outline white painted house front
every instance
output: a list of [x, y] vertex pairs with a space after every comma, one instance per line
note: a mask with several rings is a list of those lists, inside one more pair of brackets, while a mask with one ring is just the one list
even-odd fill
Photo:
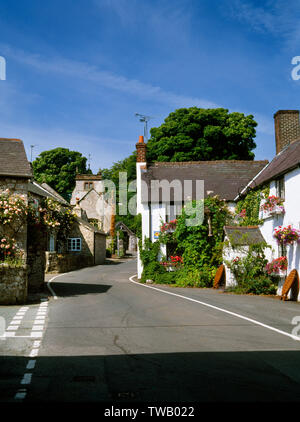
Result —
[[[234, 199], [241, 191], [266, 165], [269, 161], [219, 160], [215, 161], [147, 163], [146, 152], [147, 146], [144, 142], [143, 136], [139, 136], [139, 141], [136, 145], [137, 153], [137, 213], [142, 215], [142, 239], [150, 238], [154, 243], [162, 225], [175, 219], [181, 212], [182, 207], [191, 200], [201, 200], [209, 196], [217, 196], [226, 201], [230, 209], [234, 212], [235, 204]], [[139, 279], [141, 278], [143, 269], [138, 252], [138, 263], [137, 270]], [[161, 254], [168, 257], [168, 246], [162, 246]], [[166, 191], [160, 186], [167, 186]]]
[[[281, 294], [282, 285], [286, 276], [292, 269], [296, 269], [300, 274], [300, 243], [295, 242], [282, 248], [274, 237], [274, 230], [279, 226], [285, 227], [290, 225], [295, 229], [300, 230], [300, 134], [299, 111], [295, 110], [281, 110], [274, 114], [275, 123], [276, 155], [272, 161], [254, 178], [250, 184], [251, 188], [266, 186], [270, 188], [269, 196], [273, 195], [283, 199], [284, 214], [279, 209], [277, 213], [271, 213], [260, 210], [260, 217], [264, 222], [259, 228], [262, 235], [266, 242], [273, 249], [266, 249], [266, 257], [270, 261], [281, 256], [286, 256], [288, 261], [288, 267], [286, 273], [282, 275], [277, 294]], [[300, 293], [297, 300], [300, 301]], [[263, 199], [261, 205], [265, 202]]]

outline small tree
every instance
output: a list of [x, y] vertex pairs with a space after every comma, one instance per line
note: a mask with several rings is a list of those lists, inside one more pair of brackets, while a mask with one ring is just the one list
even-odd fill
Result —
[[76, 172], [83, 174], [90, 172], [86, 168], [87, 159], [79, 152], [74, 151], [64, 148], [56, 148], [51, 150], [42, 152], [31, 165], [33, 165], [34, 177], [40, 183], [46, 182], [48, 184], [59, 193], [67, 200], [69, 200], [75, 185]]

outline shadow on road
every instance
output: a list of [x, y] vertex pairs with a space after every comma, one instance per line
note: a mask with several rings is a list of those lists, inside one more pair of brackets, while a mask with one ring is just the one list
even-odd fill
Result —
[[106, 285], [79, 283], [73, 283], [51, 282], [51, 286], [55, 292], [56, 295], [60, 297], [65, 297], [78, 296], [88, 294], [97, 294], [106, 293], [111, 287], [110, 285]]
[[[300, 402], [299, 386], [300, 372], [300, 359], [298, 351], [264, 351], [262, 352], [227, 352], [171, 353], [140, 354], [130, 355], [68, 356], [38, 357], [33, 372], [32, 379], [25, 402], [124, 402], [203, 402]], [[5, 402], [13, 397], [26, 368], [28, 358], [1, 356], [0, 361], [0, 401]]]

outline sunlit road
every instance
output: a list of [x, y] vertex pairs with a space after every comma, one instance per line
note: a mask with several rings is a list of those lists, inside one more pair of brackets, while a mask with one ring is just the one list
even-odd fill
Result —
[[0, 307], [0, 315], [17, 321], [19, 316], [18, 328], [14, 334], [0, 341], [0, 377], [0, 402], [22, 401], [27, 403], [38, 402], [156, 402], [273, 401], [300, 401], [300, 342], [289, 336], [293, 329], [292, 319], [300, 313], [300, 304], [292, 302], [283, 302], [274, 298], [235, 295], [209, 289], [184, 289], [161, 286], [138, 285], [135, 278], [128, 279], [136, 273], [136, 260], [88, 268], [60, 276], [50, 282], [55, 298], [49, 292], [49, 301], [43, 304], [33, 304], [23, 307]]

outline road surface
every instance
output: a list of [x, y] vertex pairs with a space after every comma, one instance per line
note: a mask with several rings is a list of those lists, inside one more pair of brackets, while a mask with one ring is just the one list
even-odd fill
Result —
[[136, 282], [136, 260], [128, 260], [84, 269], [56, 277], [50, 284], [49, 300], [23, 306], [0, 307], [0, 315], [7, 321], [5, 338], [0, 339], [0, 401], [32, 403], [53, 402], [123, 402], [221, 402], [300, 401], [300, 342], [297, 336], [293, 338], [292, 331], [298, 327], [292, 323], [294, 317], [300, 316], [300, 304], [293, 302], [283, 302], [275, 298], [229, 294], [211, 289], [186, 289], [155, 285], [141, 285]]

